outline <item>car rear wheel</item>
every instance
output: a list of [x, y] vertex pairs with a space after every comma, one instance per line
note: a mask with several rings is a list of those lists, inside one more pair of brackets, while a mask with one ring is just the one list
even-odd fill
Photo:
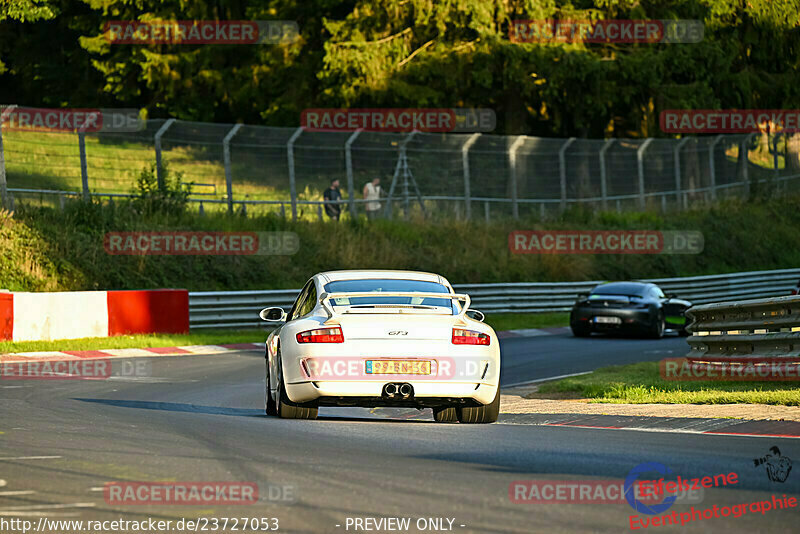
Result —
[[589, 337], [591, 334], [591, 327], [583, 326], [575, 324], [571, 324], [570, 326], [574, 337]]
[[276, 401], [272, 398], [270, 391], [270, 384], [269, 361], [267, 357], [265, 365], [266, 369], [265, 398], [265, 411], [266, 415], [273, 416], [279, 415], [278, 414]]
[[498, 387], [496, 395], [493, 401], [489, 404], [477, 407], [461, 407], [456, 409], [457, 417], [460, 423], [492, 423], [497, 421], [499, 415], [500, 401], [500, 388]]
[[310, 403], [295, 403], [290, 400], [286, 394], [284, 378], [282, 372], [282, 363], [278, 354], [279, 369], [278, 374], [278, 388], [276, 396], [277, 414], [279, 417], [287, 419], [316, 419], [318, 414], [318, 406]]
[[456, 410], [456, 408], [452, 406], [446, 407], [439, 407], [433, 408], [434, 419], [436, 422], [449, 423], [453, 423], [458, 421], [458, 416]]
[[660, 339], [663, 337], [665, 329], [665, 320], [663, 312], [659, 310], [653, 323], [648, 333], [650, 338], [656, 339]]

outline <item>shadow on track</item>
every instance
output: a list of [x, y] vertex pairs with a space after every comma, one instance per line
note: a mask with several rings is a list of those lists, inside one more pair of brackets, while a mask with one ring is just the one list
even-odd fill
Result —
[[125, 400], [96, 399], [84, 398], [75, 398], [72, 400], [102, 404], [119, 407], [177, 412], [200, 413], [214, 415], [228, 415], [246, 417], [266, 417], [262, 410], [242, 408], [231, 408], [180, 403]]

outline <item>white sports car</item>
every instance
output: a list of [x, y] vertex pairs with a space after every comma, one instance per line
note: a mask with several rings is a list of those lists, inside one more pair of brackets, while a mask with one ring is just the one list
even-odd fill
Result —
[[320, 406], [401, 407], [432, 408], [435, 420], [440, 422], [489, 423], [496, 421], [499, 413], [500, 352], [497, 337], [493, 329], [482, 322], [483, 313], [469, 309], [469, 295], [455, 293], [447, 280], [436, 274], [406, 271], [325, 271], [314, 276], [304, 286], [288, 314], [281, 308], [273, 307], [262, 310], [259, 316], [266, 321], [284, 323], [270, 334], [266, 342], [266, 380], [265, 409], [267, 414], [286, 418], [315, 419]]

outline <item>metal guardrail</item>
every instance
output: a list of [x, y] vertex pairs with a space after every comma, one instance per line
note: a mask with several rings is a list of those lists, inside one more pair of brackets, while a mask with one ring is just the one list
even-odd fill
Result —
[[717, 363], [730, 362], [751, 363], [760, 361], [789, 362], [800, 361], [800, 295], [694, 306], [687, 313], [690, 323], [688, 328], [692, 335], [688, 340], [691, 350], [686, 357], [690, 361]]
[[[714, 302], [722, 302], [759, 297], [777, 297], [789, 294], [800, 278], [800, 269], [749, 272], [718, 275], [646, 280], [657, 283], [668, 294], [673, 293], [698, 305]], [[457, 284], [453, 286], [456, 292], [469, 294], [472, 299], [472, 307], [487, 313], [513, 312], [524, 313], [570, 311], [578, 293], [589, 291], [601, 281], [559, 283], [521, 283]], [[249, 328], [263, 326], [257, 315], [263, 307], [274, 306], [290, 308], [300, 289], [282, 290], [211, 292], [190, 292], [190, 327], [195, 328]]]

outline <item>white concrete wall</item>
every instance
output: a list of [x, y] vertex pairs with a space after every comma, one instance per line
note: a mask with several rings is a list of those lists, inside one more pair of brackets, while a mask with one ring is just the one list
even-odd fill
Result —
[[51, 340], [90, 337], [107, 337], [109, 330], [107, 295], [105, 291], [87, 291], [83, 292], [15, 293], [13, 302], [14, 312], [13, 341]]

